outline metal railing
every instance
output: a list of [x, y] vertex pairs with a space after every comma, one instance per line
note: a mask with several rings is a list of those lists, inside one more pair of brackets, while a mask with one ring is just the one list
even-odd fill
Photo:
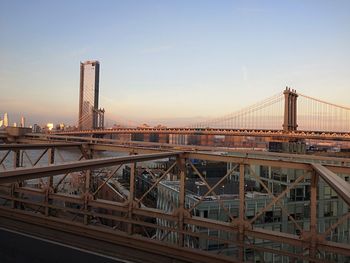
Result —
[[[0, 217], [26, 222], [35, 225], [45, 225], [46, 227], [106, 241], [119, 243], [125, 241], [125, 245], [157, 254], [167, 255], [178, 260], [205, 262], [229, 262], [257, 260], [264, 262], [266, 253], [295, 260], [306, 260], [311, 262], [346, 261], [350, 256], [350, 244], [330, 241], [328, 237], [344, 222], [349, 222], [350, 212], [344, 214], [322, 232], [318, 231], [317, 198], [319, 180], [324, 180], [346, 205], [350, 205], [350, 186], [338, 174], [350, 174], [350, 167], [344, 165], [328, 165], [314, 164], [297, 159], [288, 160], [285, 155], [283, 160], [269, 159], [265, 157], [242, 157], [194, 152], [159, 151], [151, 149], [154, 153], [144, 154], [145, 149], [139, 149], [142, 154], [138, 154], [138, 149], [125, 147], [116, 149], [133, 154], [128, 156], [93, 159], [95, 150], [114, 150], [109, 145], [81, 144], [69, 145], [81, 149], [81, 157], [78, 161], [55, 164], [55, 150], [65, 145], [52, 144], [10, 145], [3, 146], [4, 155], [2, 162], [9, 156], [9, 151], [14, 152], [14, 168], [0, 172]], [[306, 183], [310, 182], [310, 193], [308, 227], [301, 223], [289, 212], [284, 200], [291, 190]], [[286, 188], [274, 194], [267, 183], [253, 167], [260, 165], [305, 171], [300, 175], [296, 175], [294, 182], [288, 182]], [[153, 178], [152, 184], [140, 194], [134, 184], [138, 177], [136, 164], [165, 158], [172, 160], [171, 164], [163, 174]], [[143, 205], [149, 193], [160, 186], [169, 175], [178, 183], [177, 189], [169, 199], [173, 203], [167, 212], [158, 207]], [[130, 174], [127, 184], [128, 196], [124, 198], [105, 199], [99, 192], [111, 182], [122, 165], [130, 165]], [[214, 185], [210, 185], [204, 175], [199, 172], [192, 160], [196, 159], [215, 162], [223, 162], [235, 164]], [[247, 191], [244, 186], [248, 178], [255, 180], [260, 187], [269, 197], [269, 202], [252, 216], [247, 216]], [[222, 182], [226, 181], [233, 172], [239, 172], [239, 189], [238, 214], [233, 214], [218, 191]], [[257, 222], [277, 205], [285, 216], [287, 223], [297, 229], [294, 233], [265, 229]], [[186, 179], [190, 169], [207, 190], [196, 203], [188, 204], [186, 194]], [[212, 200], [225, 214], [225, 221], [206, 218], [195, 213], [196, 209], [205, 202], [207, 196], [213, 196]], [[74, 172], [78, 172], [83, 183], [83, 188], [75, 194], [58, 192], [58, 185]], [[21, 153], [29, 149], [40, 150], [38, 159], [30, 162], [33, 167], [19, 168]], [[99, 169], [108, 167], [109, 171], [95, 185], [93, 176], [98, 174]], [[25, 181], [34, 178], [43, 181], [38, 188], [25, 186]], [[36, 163], [46, 154], [50, 155], [48, 159], [50, 165], [37, 167]], [[57, 175], [61, 180], [53, 180]]]

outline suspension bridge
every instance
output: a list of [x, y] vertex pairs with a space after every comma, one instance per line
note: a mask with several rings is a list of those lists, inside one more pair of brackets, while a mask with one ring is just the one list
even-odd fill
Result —
[[[221, 262], [350, 262], [349, 232], [350, 224], [350, 188], [349, 184], [350, 168], [350, 159], [323, 156], [238, 150], [209, 147], [194, 149], [190, 146], [163, 145], [159, 147], [149, 142], [138, 143], [134, 141], [123, 142], [94, 135], [121, 134], [229, 135], [293, 139], [312, 138], [350, 141], [349, 108], [329, 103], [286, 89], [281, 93], [232, 114], [187, 126], [169, 128], [121, 127], [114, 129], [84, 130], [49, 134], [27, 133], [25, 128], [8, 129], [0, 135], [6, 144], [0, 144], [0, 230], [11, 240], [0, 244], [8, 251], [17, 251], [5, 256], [28, 258], [50, 262], [58, 257], [57, 252], [73, 248], [87, 258], [98, 257], [105, 262], [109, 260], [119, 262]], [[209, 170], [212, 164], [216, 164], [218, 176], [210, 175]], [[23, 250], [29, 243], [33, 249]], [[47, 250], [42, 254], [43, 241]]]
[[120, 124], [115, 128], [88, 130], [80, 130], [53, 132], [53, 134], [80, 135], [132, 134], [163, 134], [186, 135], [214, 135], [237, 136], [270, 137], [274, 137], [292, 139], [344, 140], [350, 141], [350, 108], [321, 100], [299, 93], [292, 89], [286, 88], [283, 92], [279, 93], [250, 106], [224, 116], [207, 120], [181, 127], [144, 127], [138, 126], [130, 127]]

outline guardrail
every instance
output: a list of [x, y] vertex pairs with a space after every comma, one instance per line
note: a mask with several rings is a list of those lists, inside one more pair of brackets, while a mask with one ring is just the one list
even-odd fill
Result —
[[[312, 262], [327, 262], [325, 255], [337, 255], [341, 260], [350, 257], [350, 245], [331, 241], [327, 237], [341, 224], [350, 219], [350, 213], [346, 213], [320, 234], [317, 227], [317, 194], [319, 181], [323, 178], [329, 179], [337, 173], [350, 174], [350, 168], [342, 165], [315, 165], [299, 160], [271, 160], [266, 158], [225, 156], [216, 154], [192, 152], [161, 152], [150, 154], [142, 154], [120, 157], [92, 159], [91, 152], [93, 145], [89, 145], [90, 150], [85, 153], [81, 161], [59, 164], [54, 164], [54, 159], [48, 167], [19, 168], [0, 172], [0, 216], [34, 224], [45, 224], [47, 227], [111, 242], [125, 241], [124, 245], [137, 249], [168, 256], [178, 260], [206, 262], [241, 262], [247, 260], [251, 251], [263, 261], [265, 252], [296, 260], [306, 260]], [[310, 228], [306, 227], [290, 214], [283, 201], [290, 191], [305, 182], [310, 182], [310, 199], [308, 203], [310, 215]], [[286, 188], [277, 193], [273, 193], [262, 177], [253, 170], [254, 165], [272, 166], [304, 171], [295, 177], [295, 181], [287, 183]], [[174, 203], [171, 210], [165, 211], [156, 207], [147, 207], [139, 205], [153, 189], [157, 189], [168, 175], [173, 175], [177, 182], [176, 197], [171, 199]], [[168, 158], [174, 161], [161, 175], [155, 176], [152, 185], [142, 193], [137, 193], [135, 186], [137, 179], [137, 163]], [[120, 167], [126, 164], [130, 166], [130, 175], [127, 185], [130, 195], [124, 200], [101, 199], [98, 192], [111, 181]], [[254, 179], [270, 198], [270, 202], [252, 217], [246, 217], [246, 196], [245, 181], [249, 178]], [[279, 206], [288, 219], [288, 223], [300, 231], [290, 233], [264, 229], [255, 223], [273, 206]], [[239, 213], [234, 215], [217, 192], [221, 182], [228, 179], [233, 172], [239, 173]], [[193, 163], [193, 159], [229, 163], [233, 165], [216, 185], [209, 185], [204, 175], [199, 172]], [[56, 185], [51, 177], [60, 175], [64, 179], [74, 172], [79, 172], [84, 183], [83, 193], [71, 194], [60, 193], [58, 189], [61, 179]], [[208, 195], [214, 196], [213, 201], [226, 213], [226, 222], [207, 218], [196, 215], [196, 207], [203, 203]], [[198, 180], [207, 188], [207, 193], [194, 202], [188, 203], [186, 192], [186, 180], [189, 169], [196, 175]], [[349, 205], [348, 185], [343, 189], [340, 183], [349, 184], [339, 177], [336, 182], [328, 185]], [[40, 188], [24, 187], [24, 181], [33, 178], [47, 178]], [[99, 169], [109, 167], [97, 187], [93, 188], [92, 180]], [[201, 242], [218, 245], [211, 251], [202, 247]]]

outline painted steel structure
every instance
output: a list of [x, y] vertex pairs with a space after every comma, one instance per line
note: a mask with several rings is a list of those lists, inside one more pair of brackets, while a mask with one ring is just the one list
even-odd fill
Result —
[[261, 130], [255, 129], [251, 130], [247, 129], [227, 129], [205, 128], [113, 128], [111, 129], [75, 131], [52, 132], [51, 135], [72, 135], [77, 136], [81, 135], [86, 136], [102, 135], [115, 134], [170, 134], [193, 135], [213, 135], [236, 136], [266, 137], [289, 139], [304, 139], [329, 140], [350, 141], [350, 132], [334, 132], [312, 131], [296, 131], [286, 132], [282, 130]]
[[[1, 150], [5, 152], [0, 164], [13, 153], [13, 169], [7, 169], [0, 173], [0, 224], [9, 228], [16, 226], [25, 232], [36, 233], [31, 229], [48, 228], [47, 232], [41, 230], [40, 235], [48, 235], [47, 238], [56, 239], [52, 231], [80, 236], [92, 240], [85, 245], [91, 249], [99, 249], [93, 246], [95, 240], [135, 249], [137, 251], [184, 262], [245, 262], [245, 249], [253, 250], [257, 253], [271, 253], [287, 257], [290, 261], [301, 260], [312, 262], [327, 262], [326, 254], [337, 254], [344, 262], [350, 258], [350, 245], [327, 240], [329, 235], [338, 225], [348, 221], [350, 217], [350, 212], [346, 213], [323, 233], [318, 233], [317, 222], [317, 184], [323, 180], [350, 206], [350, 189], [348, 183], [338, 177], [337, 173], [350, 174], [350, 160], [324, 157], [315, 164], [304, 161], [300, 158], [286, 154], [279, 159], [270, 158], [262, 153], [258, 156], [232, 156], [209, 153], [170, 150], [164, 151], [152, 148], [119, 146], [115, 145], [87, 143], [76, 144], [48, 143], [40, 145], [33, 140], [31, 145], [3, 145]], [[193, 159], [210, 161], [234, 163], [239, 175], [239, 213], [237, 217], [228, 213], [230, 220], [226, 222], [211, 220], [193, 215], [190, 207], [185, 206], [187, 166], [193, 167]], [[292, 189], [300, 184], [305, 180], [310, 180], [310, 228], [301, 230], [300, 234], [285, 233], [255, 227], [254, 222], [270, 208], [280, 203], [281, 199]], [[111, 180], [120, 165], [130, 164], [129, 196], [121, 202], [98, 199], [96, 195], [102, 188], [92, 189], [91, 180], [100, 167], [110, 167], [101, 186]], [[169, 173], [173, 173], [177, 177], [179, 184], [179, 196], [175, 210], [171, 213], [139, 205], [144, 199]], [[277, 194], [272, 193], [259, 176], [252, 171], [250, 165], [261, 165], [303, 170], [302, 174], [284, 190]], [[135, 172], [137, 163], [171, 157], [173, 163], [140, 198], [136, 196], [135, 183], [137, 176]], [[264, 187], [271, 197], [271, 202], [252, 218], [246, 218], [244, 212], [246, 208], [245, 195], [245, 179], [247, 174], [255, 178]], [[219, 241], [229, 247], [236, 247], [239, 254], [229, 256], [196, 249], [187, 247], [184, 241], [189, 236], [195, 238], [205, 238]], [[76, 195], [60, 193], [57, 189], [59, 184], [74, 171], [80, 171], [84, 179], [84, 192]], [[80, 161], [55, 164], [55, 152], [61, 147], [77, 147], [81, 152]], [[49, 166], [37, 167], [38, 160], [32, 161], [33, 167], [20, 168], [22, 152], [30, 149], [39, 151], [39, 161], [46, 153]], [[167, 243], [161, 239], [156, 239], [147, 234], [150, 229], [157, 229], [165, 233], [177, 233], [178, 239], [176, 244]], [[118, 230], [94, 223], [94, 218], [103, 218], [126, 224], [126, 229]], [[113, 151], [122, 151], [133, 155], [128, 156], [93, 159], [96, 150]], [[286, 250], [260, 246], [252, 241], [260, 239], [266, 240], [294, 248], [296, 252], [292, 253]], [[207, 195], [215, 196], [218, 203], [225, 210], [222, 200], [216, 196], [217, 185], [210, 187], [204, 176], [197, 171], [198, 178], [208, 189]], [[193, 227], [225, 232], [226, 238], [205, 235], [199, 232], [193, 231]], [[34, 178], [48, 179], [40, 188], [25, 187], [23, 181]], [[169, 225], [160, 225], [145, 219], [160, 219], [173, 222]], [[56, 185], [52, 177], [64, 175]], [[225, 180], [230, 175], [229, 171], [221, 180]], [[141, 233], [136, 231], [137, 227], [145, 230]], [[116, 214], [106, 213], [113, 210]], [[196, 202], [201, 203], [203, 199]]]

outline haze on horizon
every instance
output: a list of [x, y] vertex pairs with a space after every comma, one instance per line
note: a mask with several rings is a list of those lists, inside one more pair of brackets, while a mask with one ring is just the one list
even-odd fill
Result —
[[30, 124], [47, 122], [76, 124], [78, 112], [79, 76], [79, 62], [94, 59], [101, 61], [100, 92], [100, 106], [106, 108], [106, 122], [135, 122], [183, 124], [230, 113], [282, 91], [285, 86], [290, 86], [305, 94], [349, 107], [350, 73], [350, 2], [345, 0], [329, 1], [107, 1], [47, 1], [1, 0], [0, 5], [0, 84], [0, 116], [8, 112], [12, 123], [24, 115]]

